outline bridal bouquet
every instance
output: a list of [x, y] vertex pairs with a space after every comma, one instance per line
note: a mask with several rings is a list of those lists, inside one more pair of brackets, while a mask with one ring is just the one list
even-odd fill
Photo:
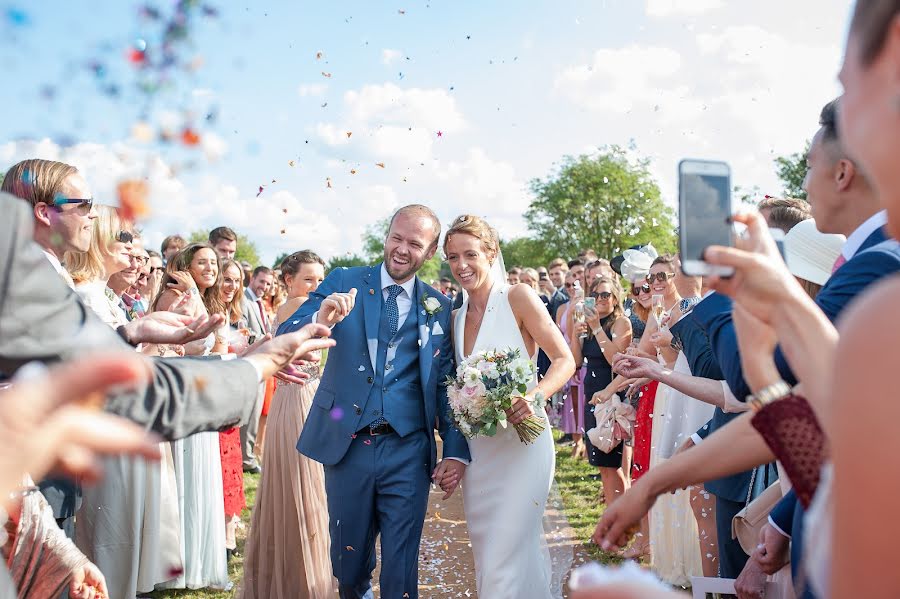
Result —
[[[534, 380], [536, 372], [533, 362], [521, 356], [518, 349], [509, 348], [505, 350], [488, 350], [474, 353], [458, 365], [456, 375], [447, 377], [448, 398], [453, 418], [459, 430], [468, 438], [479, 436], [495, 436], [499, 426], [508, 427], [506, 410], [511, 408], [514, 399], [526, 395], [529, 383]], [[544, 419], [532, 414], [522, 422], [514, 426], [522, 443], [531, 443], [547, 428]], [[534, 401], [535, 410], [543, 399], [538, 393]]]

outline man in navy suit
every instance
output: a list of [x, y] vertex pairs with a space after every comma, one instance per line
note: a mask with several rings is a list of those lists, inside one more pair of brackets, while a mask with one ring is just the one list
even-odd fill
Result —
[[[836, 127], [836, 100], [823, 107], [820, 117], [820, 128], [812, 140], [807, 158], [808, 170], [804, 183], [818, 230], [824, 233], [841, 233], [848, 238], [831, 278], [817, 295], [816, 302], [830, 320], [835, 321], [852, 300], [873, 283], [886, 276], [900, 270], [900, 244], [889, 239], [885, 230], [886, 216], [867, 181], [850, 158], [843, 152]], [[743, 376], [734, 328], [731, 320], [730, 301], [714, 294], [699, 304], [693, 311], [693, 316], [707, 332], [719, 364], [733, 394], [741, 400], [752, 393]], [[791, 493], [773, 512], [769, 523], [786, 536], [768, 535], [774, 541], [764, 550], [767, 556], [784, 555], [789, 533], [792, 540], [792, 567], [796, 569], [800, 564], [802, 549], [802, 510]], [[779, 348], [774, 356], [782, 378], [792, 385], [798, 383]], [[780, 569], [776, 559], [763, 560], [765, 571]], [[695, 442], [709, 433], [699, 430]]]
[[[450, 496], [458, 483], [470, 458], [466, 440], [450, 422], [445, 380], [452, 370], [451, 314], [450, 300], [418, 279], [416, 272], [436, 251], [441, 224], [431, 210], [421, 205], [403, 207], [393, 216], [385, 244], [384, 262], [376, 266], [334, 270], [296, 313], [279, 326], [278, 334], [288, 333], [314, 321], [332, 327], [336, 345], [329, 353], [323, 376], [297, 447], [301, 453], [324, 464], [330, 523], [332, 565], [342, 599], [372, 598], [371, 578], [375, 565], [375, 538], [381, 534], [381, 597], [416, 599], [418, 554], [432, 476]], [[434, 431], [436, 424], [443, 440], [443, 460], [437, 464]]]

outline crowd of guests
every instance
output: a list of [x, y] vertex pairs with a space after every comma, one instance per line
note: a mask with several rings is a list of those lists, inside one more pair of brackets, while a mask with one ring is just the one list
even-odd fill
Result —
[[[300, 551], [306, 540], [298, 533], [287, 540], [280, 534], [294, 509], [294, 522], [310, 517], [316, 520], [316, 529], [327, 531], [320, 466], [302, 465], [294, 446], [318, 379], [317, 354], [305, 352], [308, 361], [296, 363], [279, 338], [280, 350], [252, 363], [252, 387], [222, 388], [215, 374], [156, 383], [162, 387], [188, 384], [191, 389], [171, 389], [161, 408], [148, 405], [149, 426], [170, 439], [138, 446], [144, 453], [105, 456], [101, 481], [87, 486], [70, 473], [40, 478], [36, 486], [27, 474], [5, 521], [8, 536], [0, 548], [21, 597], [50, 597], [67, 587], [70, 597], [133, 597], [159, 589], [230, 589], [228, 562], [236, 552], [236, 528], [246, 507], [243, 472], [259, 473], [269, 407], [278, 414], [270, 430], [270, 456], [257, 496], [254, 531], [246, 547], [244, 596], [276, 596], [254, 586], [271, 580], [270, 540], [279, 536], [290, 551]], [[324, 261], [310, 250], [287, 255], [277, 270], [235, 262], [237, 235], [225, 226], [212, 230], [206, 243], [188, 243], [180, 236], [166, 237], [158, 253], [144, 246], [139, 231], [114, 208], [94, 203], [86, 181], [74, 167], [58, 162], [31, 158], [11, 167], [4, 178], [3, 191], [14, 195], [3, 198], [28, 209], [34, 247], [40, 249], [39, 266], [49, 268], [58, 282], [73, 292], [62, 296], [142, 354], [163, 360], [219, 359], [265, 355], [276, 326], [293, 313], [324, 278]], [[175, 421], [178, 412], [164, 407], [179, 392], [196, 394], [205, 405], [184, 408], [193, 412], [214, 411], [222, 401], [208, 398], [208, 389], [216, 388], [241, 408], [216, 414], [211, 421], [184, 431]], [[327, 557], [327, 535], [323, 534], [309, 556], [310, 563], [319, 564], [325, 586], [330, 590], [331, 575]], [[284, 496], [289, 488], [306, 494], [303, 498]], [[19, 365], [6, 364], [3, 373], [12, 375]], [[53, 352], [33, 348], [42, 359]], [[284, 379], [276, 392], [275, 374]]]

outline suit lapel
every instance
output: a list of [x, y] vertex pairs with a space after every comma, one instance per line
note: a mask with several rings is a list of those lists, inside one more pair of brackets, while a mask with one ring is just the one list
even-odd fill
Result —
[[373, 372], [376, 368], [377, 353], [382, 294], [379, 274], [381, 265], [370, 268], [363, 278], [364, 285], [358, 290], [358, 294], [362, 294], [362, 298], [367, 346]]
[[423, 390], [428, 383], [432, 366], [431, 339], [431, 334], [429, 318], [422, 305], [429, 287], [416, 277], [416, 293], [412, 300], [411, 310], [415, 311], [417, 319], [417, 327], [419, 334], [419, 362], [422, 385], [423, 385]]
[[253, 319], [257, 324], [257, 330], [265, 334], [266, 330], [262, 323], [257, 303], [252, 299], [248, 293], [248, 290], [244, 290], [244, 294], [245, 298], [248, 303], [248, 307], [249, 317]]

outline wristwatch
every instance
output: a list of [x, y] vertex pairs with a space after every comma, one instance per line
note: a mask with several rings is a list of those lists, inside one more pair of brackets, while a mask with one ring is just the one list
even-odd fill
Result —
[[747, 396], [746, 401], [752, 406], [755, 411], [758, 411], [766, 405], [772, 402], [786, 398], [792, 394], [792, 387], [784, 381], [780, 380], [759, 390], [757, 393]]

